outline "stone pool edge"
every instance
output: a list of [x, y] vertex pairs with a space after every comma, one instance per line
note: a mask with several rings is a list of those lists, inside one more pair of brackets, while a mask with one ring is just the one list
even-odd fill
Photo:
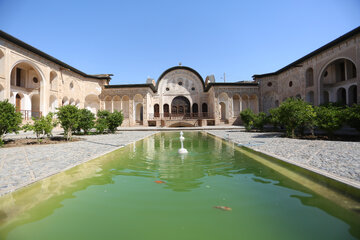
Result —
[[[258, 153], [266, 155], [284, 162], [304, 169], [309, 171], [315, 174], [318, 174], [322, 176], [344, 184], [357, 189], [360, 190], [360, 183], [356, 181], [335, 175], [330, 173], [310, 166], [303, 164], [284, 158], [284, 157], [273, 154], [266, 151], [255, 149], [250, 146], [246, 146], [246, 148], [250, 149], [255, 152]], [[236, 145], [238, 144], [235, 141], [226, 139], [223, 137], [210, 132], [206, 131], [208, 134], [221, 139], [232, 143]]]
[[[70, 165], [60, 170], [57, 170], [48, 174], [49, 175], [43, 176], [38, 178], [19, 185], [7, 191], [0, 193], [0, 197], [3, 197], [16, 191], [24, 188], [30, 186], [30, 185], [50, 177], [68, 170], [77, 166], [95, 159], [107, 154], [124, 147], [151, 136], [156, 134], [160, 132], [158, 131], [149, 132], [150, 133], [145, 135], [145, 136], [129, 142], [120, 146], [114, 148], [110, 150], [105, 151], [83, 159], [82, 161], [78, 162], [75, 164]], [[63, 144], [67, 144], [69, 143], [65, 143]]]

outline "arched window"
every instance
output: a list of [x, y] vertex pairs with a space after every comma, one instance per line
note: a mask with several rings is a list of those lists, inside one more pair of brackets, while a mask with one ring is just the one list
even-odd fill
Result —
[[52, 71], [51, 70], [50, 77], [50, 90], [57, 90], [57, 77], [58, 79], [56, 72]]
[[208, 105], [205, 103], [203, 103], [202, 106], [202, 113], [203, 117], [207, 117], [208, 115]]
[[307, 93], [306, 96], [306, 102], [313, 104], [314, 104], [314, 93], [315, 92], [311, 91]]
[[160, 113], [159, 104], [155, 104], [154, 107], [154, 117], [159, 117], [160, 115]]
[[179, 114], [190, 113], [190, 102], [186, 97], [182, 96], [178, 96], [173, 99], [171, 105], [172, 113], [174, 114], [178, 113]]
[[194, 103], [192, 107], [192, 110], [193, 116], [197, 117], [198, 115], [198, 104], [196, 103]]
[[346, 90], [343, 88], [339, 88], [337, 91], [337, 102], [341, 104], [344, 104], [345, 106], [346, 102]]
[[314, 77], [313, 70], [312, 68], [308, 68], [306, 71], [306, 87], [310, 87], [314, 85], [314, 79], [313, 81]]
[[349, 101], [348, 101], [350, 106], [357, 103], [357, 87], [356, 85], [352, 85], [352, 87], [351, 85], [348, 91], [349, 93], [348, 92], [349, 97]]
[[168, 104], [164, 104], [163, 107], [164, 117], [169, 117], [169, 105]]

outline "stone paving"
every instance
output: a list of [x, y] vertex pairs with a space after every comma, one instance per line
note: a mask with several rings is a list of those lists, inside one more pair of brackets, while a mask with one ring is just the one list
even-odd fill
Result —
[[243, 145], [252, 149], [266, 154], [298, 165], [337, 179], [357, 187], [360, 188], [360, 142], [331, 141], [311, 140], [293, 139], [281, 137], [281, 134], [275, 133], [253, 133], [245, 132], [242, 130], [207, 130], [208, 133], [224, 138], [228, 137], [230, 141]]
[[[21, 187], [72, 167], [97, 157], [133, 142], [156, 133], [155, 131], [125, 131], [115, 134], [103, 135], [81, 136], [84, 140], [75, 142], [57, 144], [41, 145], [37, 146], [35, 145], [22, 147], [0, 148], [0, 195], [13, 191]], [[33, 137], [33, 135], [28, 133], [22, 133], [15, 136], [10, 136], [10, 138]]]

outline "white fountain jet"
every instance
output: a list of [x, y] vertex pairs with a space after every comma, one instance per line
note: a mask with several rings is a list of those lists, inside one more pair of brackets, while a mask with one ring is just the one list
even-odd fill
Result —
[[186, 139], [183, 137], [183, 133], [181, 130], [180, 135], [181, 148], [178, 150], [179, 155], [180, 154], [184, 154], [188, 153], [187, 148], [186, 150], [183, 146], [183, 141]]

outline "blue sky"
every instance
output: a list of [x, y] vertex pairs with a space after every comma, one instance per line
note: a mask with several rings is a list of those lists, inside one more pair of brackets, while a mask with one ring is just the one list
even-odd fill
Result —
[[89, 74], [108, 73], [115, 74], [110, 84], [144, 83], [148, 76], [157, 79], [167, 68], [178, 65], [179, 62], [196, 70], [204, 77], [214, 73], [217, 82], [223, 81], [221, 77], [225, 71], [227, 82], [250, 80], [252, 75], [273, 72], [292, 62], [360, 25], [360, 0], [290, 0], [214, 1], [210, 0], [204, 1], [189, 0], [177, 1], [168, 0], [160, 1], [155, 0], [149, 1], [74, 1], [0, 0], [0, 29], [78, 69]]

